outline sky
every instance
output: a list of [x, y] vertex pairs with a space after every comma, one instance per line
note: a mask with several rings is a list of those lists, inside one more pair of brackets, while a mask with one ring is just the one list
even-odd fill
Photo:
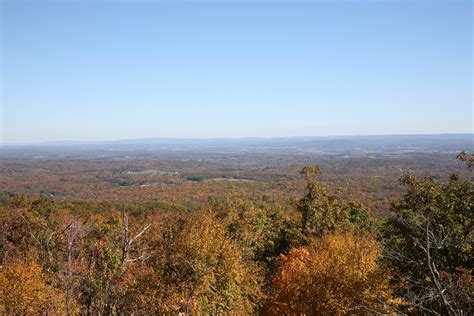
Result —
[[227, 1], [136, 1], [88, 0], [25, 1], [1, 0], [1, 81], [0, 142], [4, 144], [67, 140], [106, 140], [163, 137], [191, 138], [234, 137], [261, 137], [457, 133], [473, 133], [472, 1], [441, 1], [416, 0], [340, 1]]

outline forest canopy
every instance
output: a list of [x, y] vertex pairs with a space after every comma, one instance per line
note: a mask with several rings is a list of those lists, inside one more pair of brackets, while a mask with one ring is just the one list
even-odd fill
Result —
[[[321, 181], [321, 167], [308, 165], [300, 171], [306, 182], [299, 196], [287, 205], [273, 202], [259, 202], [233, 197], [210, 198], [206, 204], [195, 208], [176, 208], [123, 202], [101, 203], [15, 196], [4, 199], [0, 211], [0, 313], [5, 314], [153, 314], [174, 313], [309, 314], [424, 313], [459, 315], [472, 314], [474, 283], [472, 278], [474, 230], [472, 220], [474, 200], [473, 181], [452, 173], [448, 178], [420, 177], [407, 173], [399, 180], [405, 191], [395, 198], [383, 217], [371, 213], [364, 202], [352, 199], [336, 188]], [[458, 158], [471, 167], [472, 157], [463, 152]]]

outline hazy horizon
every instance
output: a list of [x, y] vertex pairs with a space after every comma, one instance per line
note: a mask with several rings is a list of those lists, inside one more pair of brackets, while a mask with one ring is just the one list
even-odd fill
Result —
[[409, 138], [426, 137], [430, 138], [443, 137], [453, 138], [458, 137], [471, 137], [474, 142], [474, 133], [426, 133], [424, 134], [372, 134], [332, 135], [303, 135], [281, 136], [266, 136], [228, 137], [155, 137], [133, 138], [111, 139], [100, 139], [92, 140], [72, 139], [50, 140], [31, 142], [9, 142], [11, 143], [0, 142], [0, 146], [27, 146], [63, 144], [83, 145], [94, 144], [105, 144], [129, 142], [137, 142], [145, 144], [148, 141], [193, 141], [204, 141], [226, 141], [263, 140], [284, 140], [299, 139], [322, 140], [345, 139], [351, 139], [392, 138]]
[[89, 141], [153, 138], [203, 138], [288, 137], [299, 135], [341, 136], [352, 135], [435, 134], [473, 133], [472, 86], [472, 1], [303, 1], [252, 1], [219, 3], [206, 1], [158, 1], [154, 2], [110, 1], [69, 2], [65, 1], [6, 1], [1, 1], [1, 79], [0, 144], [72, 140]]

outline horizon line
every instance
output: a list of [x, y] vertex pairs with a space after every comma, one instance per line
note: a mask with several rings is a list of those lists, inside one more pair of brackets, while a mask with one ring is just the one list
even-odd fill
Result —
[[163, 140], [188, 140], [197, 141], [201, 140], [205, 141], [214, 140], [235, 140], [258, 139], [266, 140], [277, 139], [306, 138], [342, 138], [365, 137], [379, 137], [408, 136], [474, 136], [474, 132], [468, 133], [459, 132], [457, 133], [401, 133], [379, 134], [351, 134], [329, 135], [305, 135], [283, 136], [255, 136], [233, 137], [153, 137], [131, 138], [122, 138], [99, 140], [74, 140], [70, 139], [58, 140], [48, 140], [28, 142], [9, 142], [5, 143], [0, 140], [0, 146], [35, 146], [48, 145], [63, 144], [67, 145], [67, 143], [74, 145], [74, 143], [79, 144], [92, 144], [109, 143], [129, 141]]

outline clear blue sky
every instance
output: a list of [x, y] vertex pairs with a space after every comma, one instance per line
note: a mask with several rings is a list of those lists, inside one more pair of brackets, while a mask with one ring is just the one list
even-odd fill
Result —
[[161, 137], [221, 137], [429, 133], [473, 133], [472, 36], [472, 1], [290, 1], [187, 1], [15, 1], [3, 0], [1, 7], [1, 95], [1, 143], [14, 143], [63, 140], [95, 140]]

